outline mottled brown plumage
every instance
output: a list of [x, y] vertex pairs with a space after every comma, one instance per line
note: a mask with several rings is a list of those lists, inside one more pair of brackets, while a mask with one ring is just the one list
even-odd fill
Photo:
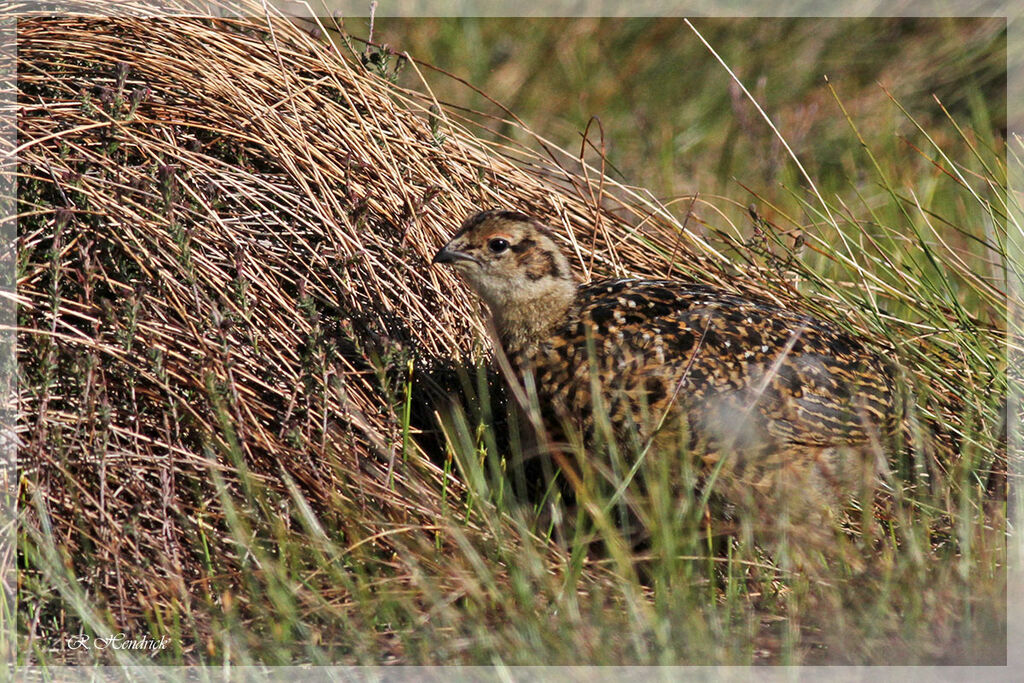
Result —
[[534, 383], [547, 426], [558, 434], [575, 427], [588, 440], [597, 428], [595, 405], [607, 414], [616, 439], [643, 447], [650, 441], [658, 452], [690, 453], [710, 471], [717, 463], [715, 489], [733, 500], [757, 498], [761, 504], [777, 504], [786, 493], [808, 500], [857, 493], [899, 427], [893, 380], [881, 360], [856, 339], [833, 326], [801, 314], [704, 285], [665, 280], [612, 280], [579, 285], [549, 230], [523, 213], [490, 210], [469, 218], [433, 262], [453, 264], [489, 306], [502, 349], [521, 380]]

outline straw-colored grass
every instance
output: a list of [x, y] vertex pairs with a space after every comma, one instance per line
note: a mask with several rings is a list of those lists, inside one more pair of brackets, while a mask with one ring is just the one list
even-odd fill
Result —
[[[18, 318], [20, 486], [19, 619], [23, 662], [138, 661], [151, 653], [67, 651], [61, 644], [69, 634], [170, 636], [171, 646], [153, 657], [166, 663], [708, 663], [811, 660], [908, 661], [999, 657], [1004, 451], [998, 413], [1005, 383], [1000, 310], [1005, 288], [940, 241], [939, 220], [894, 189], [892, 197], [920, 238], [893, 227], [864, 228], [866, 214], [805, 195], [809, 226], [751, 219], [760, 238], [748, 242], [718, 207], [701, 198], [675, 204], [675, 215], [645, 193], [607, 178], [593, 149], [583, 164], [510, 117], [500, 124], [531, 136], [533, 144], [482, 142], [475, 118], [433, 100], [427, 87], [404, 90], [373, 58], [365, 61], [277, 16], [267, 19], [38, 18], [19, 24]], [[650, 580], [535, 527], [506, 500], [499, 444], [484, 424], [503, 413], [494, 377], [495, 406], [449, 407], [465, 383], [486, 389], [487, 335], [480, 306], [450, 271], [428, 267], [431, 256], [468, 213], [490, 205], [521, 209], [549, 221], [573, 254], [581, 277], [626, 274], [684, 277], [760, 295], [831, 318], [895, 357], [916, 397], [910, 449], [898, 464], [886, 522], [865, 521], [859, 546], [887, 570], [822, 588], [783, 573], [755, 549], [714, 548], [697, 535], [679, 543], [674, 564], [653, 567]], [[999, 173], [965, 178], [958, 164], [939, 158], [962, 191], [994, 219], [986, 229], [963, 225], [984, 258], [1003, 258]], [[848, 280], [822, 278], [800, 261], [800, 242], [849, 273]], [[839, 625], [812, 613], [845, 598], [870, 605]], [[929, 260], [980, 309], [967, 311], [955, 290], [932, 294], [938, 280], [919, 265]], [[856, 255], [830, 241], [856, 234]]]

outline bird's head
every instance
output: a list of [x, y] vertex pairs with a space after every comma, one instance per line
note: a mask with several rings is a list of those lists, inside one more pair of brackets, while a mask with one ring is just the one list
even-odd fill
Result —
[[488, 210], [469, 217], [447, 244], [437, 252], [432, 263], [452, 265], [488, 305], [503, 338], [516, 337], [540, 337], [564, 315], [575, 295], [576, 285], [569, 263], [556, 244], [551, 232], [536, 220], [519, 212], [496, 210]]

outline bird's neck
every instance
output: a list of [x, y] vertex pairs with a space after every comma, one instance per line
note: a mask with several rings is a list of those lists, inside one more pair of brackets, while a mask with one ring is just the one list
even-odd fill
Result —
[[517, 354], [534, 347], [549, 338], [566, 319], [575, 299], [577, 288], [576, 281], [569, 279], [550, 283], [542, 294], [509, 301], [493, 302], [490, 306], [496, 330], [500, 341], [507, 354]]

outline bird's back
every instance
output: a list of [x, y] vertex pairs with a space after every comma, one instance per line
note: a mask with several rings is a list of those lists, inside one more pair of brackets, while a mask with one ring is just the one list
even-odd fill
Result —
[[566, 318], [547, 339], [527, 347], [507, 349], [516, 366], [534, 376], [541, 402], [560, 421], [574, 423], [591, 435], [602, 409], [618, 433], [634, 432], [645, 438], [664, 431], [678, 437], [680, 427], [688, 432], [688, 446], [709, 453], [732, 451], [751, 457], [796, 449], [861, 448], [888, 438], [896, 428], [893, 382], [883, 362], [855, 339], [832, 325], [762, 302], [730, 294], [709, 286], [657, 280], [616, 280], [581, 285]]

